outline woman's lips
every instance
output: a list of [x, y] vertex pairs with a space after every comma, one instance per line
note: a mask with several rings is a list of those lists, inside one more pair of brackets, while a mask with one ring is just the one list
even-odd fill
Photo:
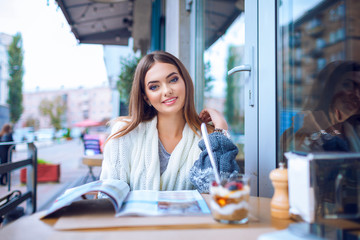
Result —
[[171, 105], [175, 103], [177, 99], [177, 97], [172, 97], [174, 98], [170, 98], [162, 102], [163, 103], [167, 105]]

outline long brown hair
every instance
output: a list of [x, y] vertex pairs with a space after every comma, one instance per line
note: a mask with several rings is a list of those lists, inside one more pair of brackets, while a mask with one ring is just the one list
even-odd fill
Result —
[[2, 137], [2, 136], [11, 132], [12, 128], [10, 124], [4, 124], [0, 132], [0, 137]]
[[194, 86], [190, 75], [180, 60], [168, 52], [160, 51], [155, 51], [148, 54], [141, 59], [135, 71], [130, 97], [129, 108], [129, 116], [125, 117], [120, 117], [114, 121], [122, 121], [127, 123], [125, 127], [116, 132], [109, 137], [108, 140], [112, 138], [118, 138], [127, 134], [137, 127], [142, 122], [151, 120], [158, 114], [154, 107], [148, 105], [144, 99], [145, 93], [145, 77], [150, 68], [157, 62], [170, 64], [176, 67], [180, 75], [185, 82], [186, 96], [183, 110], [184, 118], [189, 126], [195, 134], [199, 135], [197, 131], [200, 130], [201, 122], [196, 111], [194, 101]]

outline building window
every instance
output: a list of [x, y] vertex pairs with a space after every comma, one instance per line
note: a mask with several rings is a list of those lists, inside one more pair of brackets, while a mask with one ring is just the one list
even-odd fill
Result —
[[317, 60], [317, 65], [318, 71], [319, 71], [325, 67], [326, 63], [326, 59], [325, 58], [321, 58]]

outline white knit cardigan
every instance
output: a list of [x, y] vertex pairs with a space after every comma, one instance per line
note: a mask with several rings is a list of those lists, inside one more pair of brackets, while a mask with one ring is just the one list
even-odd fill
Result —
[[[136, 128], [129, 133], [119, 138], [109, 140], [105, 146], [104, 151], [104, 157], [100, 179], [119, 179], [128, 183], [131, 190], [181, 190], [194, 189], [189, 177], [189, 172], [194, 163], [199, 157], [201, 151], [198, 145], [200, 138], [190, 128], [186, 123], [182, 133], [182, 138], [173, 151], [169, 160], [167, 168], [160, 177], [160, 167], [158, 145], [157, 116], [153, 120], [139, 124]], [[116, 122], [112, 128], [112, 134], [124, 126], [124, 122]]]

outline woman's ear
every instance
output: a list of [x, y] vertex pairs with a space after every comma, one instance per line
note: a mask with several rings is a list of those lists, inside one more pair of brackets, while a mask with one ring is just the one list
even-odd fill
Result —
[[152, 106], [149, 100], [146, 95], [143, 95], [144, 100], [146, 101], [149, 106]]
[[343, 122], [343, 119], [341, 111], [337, 109], [335, 109], [335, 116], [337, 121], [339, 122]]

